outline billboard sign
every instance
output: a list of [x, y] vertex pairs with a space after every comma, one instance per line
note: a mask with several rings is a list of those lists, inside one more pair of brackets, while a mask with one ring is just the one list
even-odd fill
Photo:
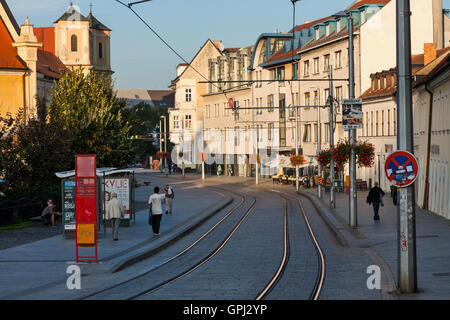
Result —
[[[116, 193], [119, 200], [120, 200], [124, 207], [124, 219], [130, 219], [131, 213], [130, 205], [131, 191], [131, 182], [130, 178], [105, 178], [104, 187], [105, 185], [105, 205], [107, 205], [111, 198], [112, 193]], [[102, 213], [105, 213], [104, 209]]]
[[344, 99], [342, 103], [342, 122], [344, 130], [348, 131], [352, 129], [357, 129], [362, 128], [362, 116], [363, 118], [362, 109], [362, 99]]

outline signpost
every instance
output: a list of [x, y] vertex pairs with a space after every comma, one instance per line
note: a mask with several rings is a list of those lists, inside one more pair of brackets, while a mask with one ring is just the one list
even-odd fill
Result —
[[362, 99], [344, 99], [342, 103], [342, 119], [343, 127], [345, 131], [349, 131], [353, 129], [357, 129], [362, 128]]
[[386, 161], [385, 166], [385, 172], [388, 179], [394, 186], [403, 188], [409, 186], [414, 183], [418, 175], [418, 164], [417, 160], [414, 155], [409, 152], [405, 151], [396, 151], [389, 155]]
[[67, 180], [63, 182], [63, 190], [62, 194], [63, 206], [62, 206], [64, 222], [64, 231], [66, 234], [66, 230], [76, 230], [75, 209], [75, 180]]
[[[98, 259], [97, 254], [97, 234], [96, 230], [97, 220], [97, 187], [96, 164], [96, 155], [75, 155], [75, 199], [76, 221], [76, 262], [93, 262], [97, 263]], [[95, 247], [95, 256], [79, 256], [79, 247]]]

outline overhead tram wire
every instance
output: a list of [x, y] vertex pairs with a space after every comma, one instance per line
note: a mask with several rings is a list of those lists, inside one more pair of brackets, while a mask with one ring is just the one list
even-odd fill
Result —
[[[211, 81], [200, 72], [196, 69], [173, 48], [169, 43], [165, 40], [146, 22], [132, 7], [133, 5], [150, 1], [152, 0], [148, 0], [138, 1], [127, 4], [119, 0], [114, 0], [119, 3], [133, 12], [139, 20], [141, 20], [161, 41], [174, 53], [184, 62], [198, 74], [207, 81], [208, 84]], [[219, 88], [213, 83], [214, 86], [225, 95], [225, 96], [228, 101], [228, 97], [226, 94], [224, 90]], [[200, 82], [198, 83], [202, 83], [204, 82]]]

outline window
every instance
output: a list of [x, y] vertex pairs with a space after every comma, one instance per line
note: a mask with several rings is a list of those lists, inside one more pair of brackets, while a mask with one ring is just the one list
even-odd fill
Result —
[[369, 136], [369, 114], [370, 113], [366, 112], [366, 136]]
[[382, 110], [381, 115], [381, 135], [384, 136], [384, 110]]
[[175, 116], [173, 117], [174, 129], [179, 129], [179, 116]]
[[394, 136], [397, 135], [396, 119], [396, 108], [394, 108], [393, 113], [393, 128]]
[[293, 64], [293, 74], [292, 79], [297, 80], [298, 78], [298, 63], [294, 63], [296, 64]]
[[192, 89], [185, 89], [185, 102], [192, 102]]
[[311, 128], [311, 124], [305, 124], [304, 127], [304, 131], [303, 142], [311, 142], [312, 137]]
[[235, 121], [239, 121], [239, 101], [235, 101], [233, 102], [234, 104], [235, 109], [234, 114], [234, 119]]
[[335, 96], [336, 100], [338, 100], [340, 102], [341, 102], [343, 97], [342, 90], [342, 86], [338, 87], [336, 87], [336, 98]]
[[324, 136], [325, 142], [329, 142], [330, 134], [329, 135], [330, 131], [329, 123], [325, 123], [324, 126], [324, 134], [325, 132]]
[[272, 94], [267, 96], [267, 103], [269, 110], [268, 108], [268, 112], [272, 112], [274, 111], [273, 107], [274, 109], [274, 95]]
[[190, 128], [188, 129], [192, 128], [192, 116], [190, 115], [186, 115], [185, 118], [185, 128]]
[[240, 140], [240, 130], [239, 126], [236, 126], [234, 129], [235, 146], [239, 146]]
[[314, 58], [314, 74], [315, 74], [319, 73], [319, 58]]
[[329, 70], [330, 60], [330, 55], [328, 54], [324, 56], [324, 72], [327, 72]]
[[205, 112], [206, 110], [205, 118], [208, 119], [210, 118], [210, 105], [206, 105], [205, 108], [206, 109]]
[[99, 58], [102, 59], [103, 57], [103, 45], [100, 41], [98, 44], [98, 48]]
[[373, 123], [374, 125], [374, 121], [373, 110], [371, 113], [371, 136], [374, 136], [374, 130], [373, 130], [374, 128]]
[[335, 53], [335, 68], [341, 68], [342, 66], [342, 60], [341, 55], [342, 57], [342, 51], [338, 51], [336, 52]]
[[315, 142], [318, 142], [318, 124], [314, 124], [314, 132]]
[[77, 37], [76, 35], [72, 35], [71, 38], [71, 50], [72, 52], [76, 52], [78, 51], [77, 48]]
[[390, 136], [390, 131], [391, 133], [390, 127], [391, 111], [392, 110], [388, 110], [387, 115], [387, 135]]
[[268, 139], [270, 142], [273, 138], [274, 124], [275, 123], [269, 123], [268, 126]]
[[376, 111], [376, 130], [375, 135], [378, 136], [379, 134], [379, 113], [380, 112]]
[[320, 93], [317, 89], [315, 92], [314, 90], [314, 101], [313, 103], [316, 107], [317, 104], [318, 106], [320, 102], [319, 101], [319, 97]]
[[305, 106], [310, 106], [310, 93], [308, 92], [309, 93], [305, 93]]
[[220, 115], [220, 113], [219, 108], [220, 104], [216, 104], [215, 107], [215, 116], [217, 119]]
[[303, 68], [304, 66], [303, 71], [304, 76], [309, 76], [309, 68], [310, 70], [309, 60], [305, 61], [304, 60]]

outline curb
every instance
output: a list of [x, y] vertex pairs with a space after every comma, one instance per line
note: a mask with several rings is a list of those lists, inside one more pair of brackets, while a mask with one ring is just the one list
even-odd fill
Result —
[[345, 247], [349, 247], [349, 242], [336, 225], [340, 225], [337, 223], [331, 221], [336, 221], [335, 217], [332, 214], [328, 209], [322, 207], [320, 203], [317, 203], [318, 200], [313, 197], [312, 195], [298, 191], [297, 194], [298, 194], [308, 199], [313, 205], [334, 235], [337, 240], [341, 246]]
[[208, 213], [204, 216], [198, 221], [189, 225], [177, 233], [171, 236], [163, 242], [155, 246], [144, 251], [129, 258], [123, 260], [114, 265], [108, 272], [111, 273], [115, 273], [120, 271], [146, 259], [166, 248], [184, 236], [188, 234], [194, 230], [205, 222], [210, 218], [222, 210], [233, 202], [233, 198], [229, 197], [223, 200], [222, 199], [223, 205], [219, 201], [219, 206], [215, 209]]

